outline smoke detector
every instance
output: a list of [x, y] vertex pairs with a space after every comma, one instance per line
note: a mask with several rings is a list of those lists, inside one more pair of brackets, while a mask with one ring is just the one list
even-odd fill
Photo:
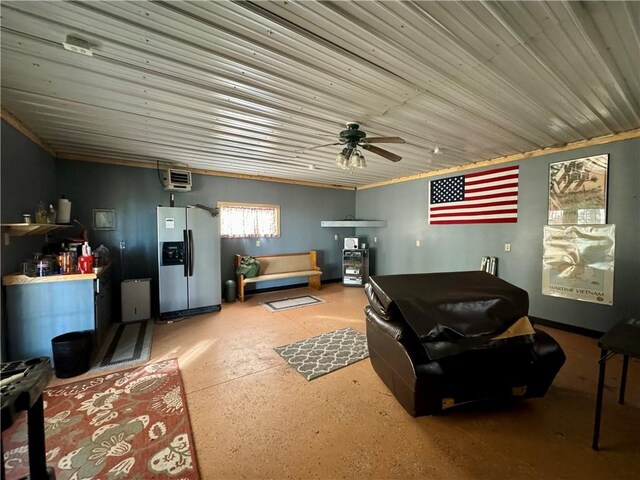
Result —
[[93, 56], [91, 49], [91, 45], [87, 42], [79, 38], [68, 35], [65, 42], [63, 42], [64, 48], [73, 52], [89, 56]]

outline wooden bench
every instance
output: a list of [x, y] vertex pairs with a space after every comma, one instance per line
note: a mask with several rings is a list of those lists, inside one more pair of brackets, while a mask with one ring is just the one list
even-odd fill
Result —
[[[320, 289], [320, 277], [323, 273], [316, 264], [317, 254], [316, 250], [304, 253], [254, 256], [260, 263], [260, 268], [257, 277], [246, 278], [242, 275], [237, 275], [238, 299], [244, 303], [244, 288], [246, 284], [287, 278], [304, 277], [308, 277], [308, 286], [315, 289]], [[242, 256], [235, 254], [235, 263], [236, 269], [239, 267]]]

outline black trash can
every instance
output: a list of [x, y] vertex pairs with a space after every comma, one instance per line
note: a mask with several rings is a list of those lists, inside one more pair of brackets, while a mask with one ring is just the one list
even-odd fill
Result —
[[227, 303], [231, 303], [235, 302], [236, 298], [236, 282], [233, 280], [227, 280], [225, 283], [225, 299]]
[[86, 372], [90, 369], [93, 343], [93, 333], [91, 330], [83, 331], [71, 332], [60, 335], [52, 339], [52, 347], [55, 372], [58, 378], [68, 378], [76, 376]]

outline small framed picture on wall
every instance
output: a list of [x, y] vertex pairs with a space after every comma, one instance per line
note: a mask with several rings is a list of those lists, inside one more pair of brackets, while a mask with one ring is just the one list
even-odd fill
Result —
[[549, 190], [548, 225], [570, 225], [607, 224], [607, 183], [609, 154], [600, 155], [553, 163], [549, 167]]
[[93, 209], [93, 230], [116, 230], [116, 209]]

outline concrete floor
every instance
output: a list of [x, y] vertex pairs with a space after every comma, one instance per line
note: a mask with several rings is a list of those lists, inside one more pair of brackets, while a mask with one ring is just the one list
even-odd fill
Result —
[[[545, 328], [562, 346], [568, 358], [546, 397], [497, 406], [474, 407], [436, 417], [412, 418], [401, 408], [366, 360], [308, 382], [273, 351], [275, 347], [347, 326], [364, 332], [364, 290], [331, 283], [318, 292], [298, 289], [251, 296], [245, 303], [224, 304], [222, 312], [189, 318], [178, 323], [155, 326], [151, 362], [177, 356], [184, 381], [200, 471], [203, 479], [268, 478], [323, 478], [542, 479], [640, 479], [640, 362], [630, 362], [626, 406], [616, 404], [621, 362], [617, 357], [609, 361], [599, 453], [591, 449], [598, 351], [595, 339]], [[309, 293], [323, 297], [328, 303], [276, 313], [268, 312], [259, 302]]]

